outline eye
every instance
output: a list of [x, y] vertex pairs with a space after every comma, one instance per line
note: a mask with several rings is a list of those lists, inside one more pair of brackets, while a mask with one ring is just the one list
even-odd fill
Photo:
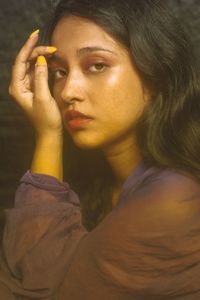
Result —
[[89, 69], [90, 71], [96, 73], [94, 72], [98, 73], [96, 72], [101, 72], [108, 66], [106, 64], [102, 63], [96, 63], [92, 65], [89, 67]]
[[61, 69], [54, 69], [56, 70], [51, 70], [52, 76], [53, 74], [54, 79], [60, 79], [66, 76], [67, 74], [67, 72], [65, 70]]

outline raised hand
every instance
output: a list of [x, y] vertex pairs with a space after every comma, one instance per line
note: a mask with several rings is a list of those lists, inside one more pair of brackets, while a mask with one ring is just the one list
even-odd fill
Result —
[[13, 68], [11, 82], [9, 88], [9, 92], [28, 117], [36, 131], [36, 146], [30, 170], [34, 173], [38, 173], [47, 174], [55, 177], [61, 181], [63, 177], [63, 156], [62, 151], [63, 139], [62, 132], [63, 130], [60, 111], [55, 100], [51, 95], [48, 84], [48, 70], [45, 56], [51, 56], [56, 50], [56, 48], [43, 46], [35, 47], [38, 39], [38, 31], [35, 31], [28, 39], [17, 56]]
[[56, 102], [50, 92], [48, 84], [48, 69], [45, 57], [53, 55], [57, 49], [54, 47], [39, 46], [35, 47], [38, 40], [38, 30], [31, 34], [26, 42], [19, 52], [16, 58], [12, 71], [11, 81], [9, 88], [9, 92], [28, 117], [39, 136], [41, 137], [52, 132], [52, 130], [55, 135], [56, 131], [59, 135], [62, 131], [62, 125], [61, 116]]

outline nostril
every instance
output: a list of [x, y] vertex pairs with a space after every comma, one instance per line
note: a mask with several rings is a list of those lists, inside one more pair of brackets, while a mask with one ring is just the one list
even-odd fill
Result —
[[83, 94], [85, 87], [85, 83], [83, 78], [80, 78], [80, 74], [77, 74], [77, 72], [69, 72], [67, 77], [65, 81], [64, 80], [61, 87], [60, 85], [61, 91], [61, 97], [62, 101], [63, 101], [70, 104], [75, 102], [78, 101], [82, 101], [84, 97], [83, 98]]
[[75, 98], [72, 98], [65, 101], [69, 104], [69, 105], [74, 103], [76, 100]]

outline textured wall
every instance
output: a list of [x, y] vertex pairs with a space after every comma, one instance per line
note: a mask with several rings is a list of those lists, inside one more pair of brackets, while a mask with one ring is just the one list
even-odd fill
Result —
[[[29, 167], [34, 144], [34, 135], [26, 119], [13, 101], [9, 97], [7, 91], [10, 73], [10, 69], [16, 53], [27, 37], [32, 31], [43, 26], [43, 22], [45, 21], [52, 6], [52, 0], [1, 0], [0, 7], [0, 96], [0, 207], [8, 207], [13, 204], [14, 194], [18, 180], [24, 172]], [[197, 55], [197, 61], [200, 65], [199, 53], [200, 55], [200, 1], [198, 0], [169, 0], [173, 10], [177, 13], [191, 35]]]
[[21, 46], [32, 31], [43, 26], [43, 23], [47, 18], [52, 5], [50, 0], [17, 0], [1, 0], [0, 9], [0, 62], [1, 66], [0, 79], [0, 204], [6, 206], [12, 203], [14, 191], [16, 187], [17, 180], [28, 166], [30, 161], [33, 147], [33, 133], [27, 121], [24, 117], [22, 113], [8, 95], [7, 91], [9, 82], [10, 70], [16, 54]]

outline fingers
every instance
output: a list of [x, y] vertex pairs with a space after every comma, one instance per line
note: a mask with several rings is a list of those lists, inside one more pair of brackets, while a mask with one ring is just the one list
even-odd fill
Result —
[[38, 40], [38, 36], [39, 30], [36, 30], [31, 34], [26, 42], [19, 52], [16, 58], [15, 63], [12, 69], [12, 73], [11, 80], [9, 88], [9, 94], [15, 98], [20, 98], [20, 94], [22, 90], [28, 92], [28, 91], [32, 92], [33, 83], [32, 81], [34, 70], [34, 62], [38, 56], [44, 55], [48, 56], [53, 54], [57, 49], [55, 47], [51, 47], [43, 46], [35, 47], [36, 44]]
[[16, 58], [15, 63], [13, 67], [12, 74], [12, 81], [17, 81], [24, 80], [25, 77], [27, 73], [27, 64], [35, 59], [40, 55], [47, 55], [47, 56], [52, 54], [57, 50], [55, 47], [43, 46], [35, 47], [36, 44], [38, 40], [38, 36], [39, 30], [36, 30], [31, 34], [26, 42], [19, 52]]
[[52, 98], [49, 88], [48, 83], [48, 69], [46, 60], [44, 56], [38, 56], [36, 65], [35, 66], [35, 71], [34, 90], [34, 101], [50, 101], [48, 100]]
[[[47, 63], [45, 57], [53, 54], [57, 49], [53, 47], [48, 47], [44, 46], [36, 47], [35, 46], [38, 40], [38, 31], [35, 31], [28, 39], [18, 54], [13, 67], [11, 81], [9, 88], [9, 92], [10, 94], [24, 111], [34, 125], [34, 126], [39, 128], [43, 126], [46, 127], [46, 117], [51, 124], [52, 122], [49, 117], [49, 104], [53, 104], [52, 107], [56, 107], [48, 85], [48, 70]], [[35, 64], [36, 57], [38, 62]]]
[[56, 47], [46, 46], [40, 46], [35, 48], [34, 48], [29, 58], [29, 61], [33, 61], [34, 60], [39, 56], [44, 56], [42, 55], [48, 56], [56, 52], [57, 50], [57, 48]]
[[22, 80], [25, 78], [27, 69], [27, 63], [28, 59], [32, 52], [35, 45], [38, 40], [38, 36], [39, 30], [37, 30], [31, 34], [25, 44], [21, 49], [18, 54], [16, 58], [15, 63], [13, 67], [12, 74], [12, 80], [13, 82]]
[[44, 56], [44, 54], [47, 58], [57, 51], [57, 48], [50, 46], [39, 46], [35, 48], [34, 49], [29, 58], [29, 62], [27, 64], [27, 73], [29, 73], [30, 82], [31, 90], [33, 90], [33, 83], [34, 85], [32, 78], [33, 80], [34, 76], [35, 62], [39, 55], [40, 56]]
[[35, 46], [37, 41], [38, 41], [39, 34], [39, 30], [36, 30], [31, 34], [27, 40], [24, 45], [19, 52], [16, 58], [16, 63], [26, 63], [30, 55], [33, 50], [34, 46]]

